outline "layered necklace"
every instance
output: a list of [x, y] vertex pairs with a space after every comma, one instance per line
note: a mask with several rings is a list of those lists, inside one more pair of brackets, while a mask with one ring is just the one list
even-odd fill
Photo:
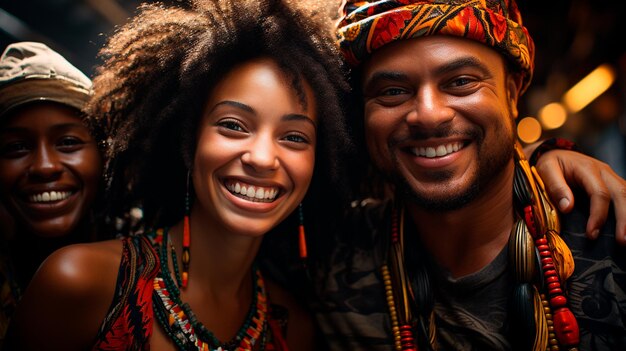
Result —
[[[579, 339], [579, 328], [575, 317], [568, 307], [568, 302], [562, 285], [573, 273], [574, 261], [570, 250], [560, 237], [560, 225], [555, 207], [550, 202], [545, 192], [544, 186], [534, 167], [530, 166], [524, 155], [520, 145], [515, 143], [514, 206], [518, 220], [514, 225], [508, 242], [509, 262], [515, 281], [511, 307], [508, 318], [514, 334], [519, 336], [514, 341], [524, 349], [535, 351], [577, 350]], [[381, 269], [391, 320], [395, 351], [415, 351], [419, 349], [417, 339], [428, 350], [437, 350], [435, 318], [434, 313], [434, 298], [425, 264], [419, 265], [410, 275], [405, 268], [403, 225], [403, 211], [393, 210], [391, 237], [388, 260]]]
[[[154, 290], [153, 307], [156, 318], [168, 337], [173, 341], [179, 350], [227, 351], [240, 350], [264, 350], [268, 336], [268, 323], [267, 319], [268, 307], [267, 297], [263, 278], [256, 264], [252, 268], [253, 289], [252, 302], [244, 322], [233, 339], [226, 342], [219, 341], [215, 335], [199, 322], [188, 304], [182, 302], [180, 295], [180, 288], [183, 282], [179, 273], [177, 258], [174, 247], [169, 239], [167, 230], [159, 229], [151, 239], [158, 254], [161, 265], [161, 271], [154, 280]], [[174, 269], [175, 282], [172, 278], [169, 269], [168, 245]]]

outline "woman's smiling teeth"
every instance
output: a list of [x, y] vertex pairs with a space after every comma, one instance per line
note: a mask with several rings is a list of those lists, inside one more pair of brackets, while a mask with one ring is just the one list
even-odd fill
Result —
[[30, 195], [28, 198], [30, 202], [39, 203], [58, 201], [66, 199], [72, 194], [68, 191], [51, 191], [49, 192], [45, 192], [37, 194]]
[[448, 155], [457, 151], [463, 147], [463, 142], [455, 142], [451, 143], [439, 145], [435, 147], [416, 147], [411, 150], [415, 155], [428, 158], [441, 157]]
[[274, 201], [279, 191], [279, 189], [275, 187], [263, 187], [237, 182], [226, 183], [226, 188], [233, 194], [239, 197], [245, 198], [250, 201], [263, 202], [269, 202]]

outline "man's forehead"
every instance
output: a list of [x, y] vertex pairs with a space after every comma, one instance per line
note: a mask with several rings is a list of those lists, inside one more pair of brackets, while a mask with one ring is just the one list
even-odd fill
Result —
[[489, 47], [471, 40], [442, 35], [410, 39], [391, 43], [371, 55], [363, 66], [363, 79], [367, 79], [367, 76], [379, 71], [401, 72], [407, 70], [427, 69], [433, 73], [443, 73], [452, 69], [464, 67], [482, 67], [487, 68], [504, 64], [504, 59], [501, 54]]

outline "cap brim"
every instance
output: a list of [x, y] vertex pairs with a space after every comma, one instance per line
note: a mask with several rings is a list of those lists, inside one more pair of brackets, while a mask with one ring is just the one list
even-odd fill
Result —
[[81, 110], [90, 97], [91, 91], [75, 84], [70, 81], [58, 79], [24, 79], [2, 88], [0, 100], [0, 116], [22, 105], [38, 101], [48, 101], [55, 102]]

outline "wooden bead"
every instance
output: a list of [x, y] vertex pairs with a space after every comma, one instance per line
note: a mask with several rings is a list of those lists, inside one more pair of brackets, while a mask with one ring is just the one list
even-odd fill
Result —
[[559, 295], [564, 293], [560, 287], [560, 283], [559, 286], [556, 288], [550, 289], [549, 292], [552, 295]]
[[[553, 308], [557, 308], [566, 306], [567, 302], [567, 300], [564, 296], [560, 295], [559, 296], [555, 296], [550, 299], [550, 304]], [[553, 315], [555, 314], [554, 312]]]
[[541, 252], [549, 252], [547, 253], [551, 252], [548, 250], [550, 249], [548, 245], [544, 244], [539, 244], [541, 245], [537, 245], [537, 249]]
[[556, 270], [547, 270], [544, 272], [544, 276], [547, 277], [553, 276], [557, 276], [557, 274]]
[[552, 277], [547, 277], [546, 280], [547, 283], [559, 282], [559, 280], [558, 276], [550, 276]]
[[571, 311], [567, 308], [560, 308], [554, 312], [553, 317], [555, 332], [557, 338], [560, 344], [564, 346], [574, 346], [578, 345], [580, 338], [579, 333], [579, 329], [576, 318]]

